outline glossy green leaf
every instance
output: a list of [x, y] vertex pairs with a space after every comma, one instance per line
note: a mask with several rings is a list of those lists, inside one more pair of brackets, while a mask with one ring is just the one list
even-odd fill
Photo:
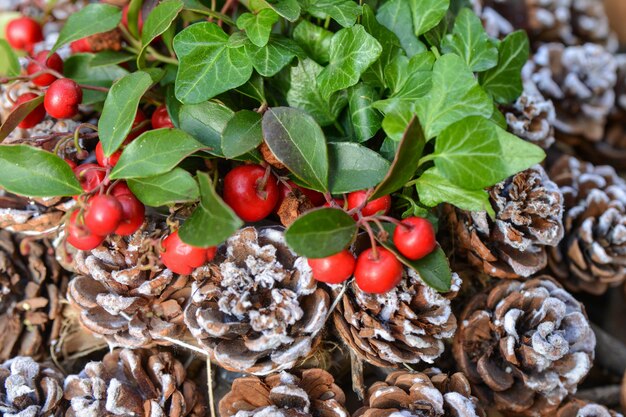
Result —
[[358, 142], [363, 142], [368, 140], [374, 136], [377, 131], [381, 128], [382, 116], [379, 111], [375, 109], [372, 105], [379, 97], [377, 90], [369, 84], [360, 83], [349, 89], [348, 93], [350, 117], [354, 130], [355, 138]]
[[162, 174], [171, 170], [186, 157], [201, 150], [206, 149], [205, 145], [199, 142], [182, 130], [165, 128], [147, 131], [126, 146], [118, 162], [113, 169], [110, 175], [110, 179], [143, 178]]
[[249, 81], [234, 90], [261, 103], [266, 103], [265, 91], [263, 79], [259, 74], [253, 74]]
[[0, 187], [15, 194], [32, 197], [44, 197], [71, 196], [81, 194], [83, 191], [70, 166], [62, 159], [56, 155], [38, 148], [25, 145], [0, 145]]
[[181, 0], [165, 0], [157, 5], [149, 14], [143, 26], [141, 34], [141, 42], [142, 46], [137, 58], [138, 65], [143, 62], [143, 57], [146, 49], [157, 37], [165, 32], [172, 24], [183, 8], [184, 4]]
[[176, 96], [182, 103], [193, 104], [205, 101], [219, 94], [242, 85], [250, 78], [253, 70], [252, 64], [244, 48], [227, 48], [228, 36], [217, 24], [205, 22], [193, 24], [182, 31], [174, 38], [174, 49], [179, 59], [179, 67], [176, 79]]
[[198, 247], [204, 247], [217, 246], [236, 232], [244, 224], [226, 203], [217, 194], [208, 174], [202, 172], [198, 172], [198, 181], [200, 188], [200, 203], [192, 215], [185, 222], [179, 230], [179, 237], [186, 243]]
[[98, 122], [98, 131], [105, 155], [109, 156], [115, 152], [123, 143], [131, 129], [137, 110], [140, 99], [150, 87], [153, 82], [149, 74], [141, 71], [137, 71], [126, 76], [115, 82], [109, 91], [105, 101], [101, 116]]
[[121, 51], [106, 50], [94, 54], [92, 59], [90, 59], [89, 64], [90, 68], [105, 67], [122, 63], [127, 62], [133, 59], [136, 56], [127, 52]]
[[293, 38], [307, 54], [319, 64], [326, 64], [330, 58], [330, 46], [333, 35], [333, 32], [329, 31], [306, 20], [302, 20], [295, 28], [293, 34]]
[[415, 35], [420, 36], [436, 26], [444, 17], [449, 7], [449, 0], [407, 0], [411, 11]]
[[510, 133], [496, 125], [495, 132], [502, 151], [501, 159], [506, 168], [506, 177], [510, 176], [527, 169], [534, 165], [543, 161], [546, 156], [545, 152], [541, 148]]
[[300, 255], [310, 258], [321, 258], [333, 255], [341, 251], [347, 247], [356, 236], [357, 228], [355, 220], [344, 211], [332, 208], [323, 208], [310, 211], [301, 216], [292, 223], [285, 233], [285, 239], [290, 248]]
[[220, 103], [212, 101], [208, 101], [203, 103], [191, 105], [183, 105], [180, 110], [179, 117], [180, 128], [191, 135], [197, 140], [202, 143], [207, 147], [207, 152], [217, 156], [224, 156], [221, 148], [222, 138], [222, 134], [229, 120], [233, 117], [234, 113], [231, 109]]
[[38, 107], [42, 106], [44, 99], [44, 95], [40, 95], [33, 99], [22, 103], [14, 108], [8, 116], [0, 128], [0, 142], [4, 141], [10, 134], [17, 127], [19, 123]]
[[279, 15], [270, 8], [260, 10], [257, 14], [249, 13], [242, 13], [237, 20], [237, 24], [238, 28], [245, 31], [247, 36], [253, 44], [259, 47], [265, 46], [269, 40], [272, 27], [279, 19]]
[[130, 0], [128, 4], [128, 9], [126, 19], [127, 26], [128, 30], [133, 37], [138, 38], [140, 37], [139, 28], [139, 19], [142, 14], [142, 10], [143, 0]]
[[356, 143], [346, 142], [328, 143], [329, 163], [330, 169], [329, 173], [330, 192], [333, 194], [339, 194], [366, 189], [376, 186], [385, 178], [390, 166], [388, 161], [372, 150], [366, 147]]
[[425, 46], [414, 33], [413, 26], [412, 13], [408, 0], [391, 0], [384, 3], [377, 11], [377, 20], [388, 29], [394, 33], [399, 39], [401, 46], [409, 57], [426, 50]]
[[286, 66], [297, 56], [304, 56], [304, 52], [300, 48], [297, 43], [290, 39], [277, 35], [272, 35], [269, 42], [264, 47], [260, 48], [250, 44], [245, 46], [245, 50], [251, 60], [255, 70], [261, 75], [265, 77], [272, 77]]
[[312, 189], [323, 192], [328, 190], [328, 178], [329, 164], [325, 137], [320, 127], [310, 115], [300, 110], [287, 107], [277, 107], [266, 110], [262, 122], [263, 136], [267, 145], [275, 156], [295, 175]]
[[401, 50], [401, 45], [397, 36], [383, 25], [377, 21], [374, 11], [366, 3], [363, 7], [362, 23], [367, 32], [375, 38], [382, 47], [382, 51], [378, 59], [363, 73], [362, 78], [366, 82], [379, 87], [387, 87], [384, 75], [385, 69], [394, 58], [400, 54]]
[[0, 39], [0, 75], [10, 77], [19, 75], [21, 69], [18, 58], [14, 51], [5, 39]]
[[303, 9], [312, 15], [321, 19], [324, 19], [330, 17], [342, 26], [347, 27], [354, 25], [358, 17], [361, 13], [361, 8], [354, 0], [300, 0]]
[[62, 27], [57, 40], [51, 51], [54, 52], [60, 47], [66, 44], [95, 34], [109, 31], [116, 28], [121, 20], [122, 14], [122, 10], [118, 7], [103, 3], [91, 3], [75, 13], [70, 15], [66, 22]]
[[253, 150], [261, 144], [263, 140], [263, 134], [261, 124], [261, 120], [262, 116], [258, 113], [248, 110], [241, 110], [234, 115], [228, 122], [223, 131], [222, 136], [222, 150], [225, 157], [231, 159], [242, 155]]
[[402, 140], [404, 134], [415, 113], [409, 108], [403, 107], [385, 115], [382, 122], [382, 128], [391, 140], [398, 142]]
[[318, 87], [321, 92], [323, 97], [329, 97], [333, 92], [353, 86], [358, 82], [361, 75], [369, 66], [377, 60], [381, 53], [382, 49], [378, 41], [366, 32], [363, 26], [356, 25], [352, 27], [343, 29], [336, 33], [331, 40], [330, 59], [328, 66], [324, 68], [317, 78], [318, 83]]
[[150, 206], [155, 207], [191, 201], [193, 201], [199, 198], [199, 190], [196, 182], [190, 173], [180, 168], [176, 168], [173, 170], [160, 175], [142, 178], [129, 179], [127, 183], [134, 195], [144, 204]]
[[175, 97], [174, 86], [173, 84], [169, 84], [166, 89], [165, 99], [165, 103], [168, 113], [173, 124], [176, 128], [180, 128], [179, 116], [182, 105]]
[[298, 0], [280, 0], [276, 1], [260, 0], [250, 0], [250, 8], [253, 10], [261, 10], [265, 8], [270, 8], [276, 12], [277, 14], [291, 22], [295, 22], [299, 18], [301, 10], [300, 3], [299, 5]]

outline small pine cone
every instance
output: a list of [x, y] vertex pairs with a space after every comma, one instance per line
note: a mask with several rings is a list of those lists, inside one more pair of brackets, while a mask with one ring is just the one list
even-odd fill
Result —
[[258, 231], [253, 227], [247, 227], [238, 232], [219, 248], [213, 264], [198, 268], [192, 275], [196, 281], [192, 288], [192, 299], [185, 311], [185, 322], [192, 334], [220, 365], [226, 369], [260, 375], [283, 369], [289, 369], [312, 353], [320, 341], [330, 302], [329, 296], [323, 289], [318, 288], [306, 259], [298, 256], [289, 249], [284, 240], [283, 232], [272, 228], [265, 228]]
[[559, 246], [551, 249], [549, 263], [551, 270], [570, 291], [584, 291], [598, 295], [604, 293], [609, 287], [621, 285], [626, 278], [626, 183], [618, 177], [613, 168], [608, 166], [595, 166], [569, 156], [564, 156], [551, 167], [551, 177], [563, 192], [565, 204], [565, 213], [564, 217], [565, 235]]
[[54, 233], [62, 222], [65, 214], [75, 203], [72, 199], [55, 198], [39, 199], [33, 200], [7, 193], [0, 193], [0, 229], [36, 237]]
[[453, 336], [457, 326], [456, 319], [451, 310], [450, 301], [455, 296], [461, 285], [461, 281], [457, 274], [453, 274], [452, 288], [449, 293], [441, 294], [426, 285], [414, 270], [406, 269], [402, 280], [398, 286], [384, 294], [371, 294], [361, 291], [353, 280], [333, 313], [334, 323], [340, 337], [359, 358], [380, 367], [400, 367], [404, 363], [416, 364], [421, 362], [432, 363], [444, 352], [444, 340]]
[[467, 258], [470, 264], [487, 274], [499, 278], [510, 278], [529, 277], [545, 267], [547, 263], [547, 247], [557, 245], [563, 236], [562, 216], [563, 212], [563, 197], [556, 184], [550, 180], [541, 166], [537, 165], [527, 170], [523, 171], [489, 189], [491, 204], [497, 217], [494, 222], [486, 212], [468, 212], [449, 205], [444, 206], [444, 215], [449, 231], [455, 242], [455, 250]]
[[554, 417], [624, 417], [623, 415], [607, 408], [603, 405], [588, 402], [576, 399], [573, 399], [563, 404], [556, 413]]
[[345, 408], [345, 395], [341, 388], [335, 384], [333, 376], [324, 370], [320, 369], [308, 369], [294, 375], [285, 371], [262, 378], [251, 376], [239, 378], [234, 380], [230, 391], [222, 399], [219, 404], [219, 413], [221, 417], [303, 417], [312, 416], [335, 417], [348, 417], [349, 414]]
[[461, 324], [455, 338], [453, 353], [460, 370], [465, 373], [472, 384], [473, 391], [485, 404], [494, 405], [500, 410], [527, 416], [552, 415], [563, 399], [576, 391], [577, 384], [585, 377], [591, 367], [594, 356], [595, 338], [582, 305], [548, 276], [542, 276], [524, 282], [514, 281], [500, 281], [492, 288], [472, 298], [459, 318]]
[[65, 381], [65, 399], [71, 403], [65, 417], [112, 416], [160, 417], [201, 417], [205, 415], [204, 401], [196, 384], [187, 378], [184, 365], [168, 352], [152, 350], [140, 350], [118, 349], [104, 356], [102, 362], [89, 362], [80, 374], [68, 376]]
[[89, 45], [92, 52], [98, 52], [108, 50], [118, 51], [122, 49], [122, 44], [123, 40], [121, 31], [118, 29], [114, 29], [107, 32], [95, 34], [87, 37], [87, 41]]
[[556, 111], [556, 118], [554, 124], [557, 134], [557, 138], [575, 144], [580, 140], [597, 141], [602, 139], [607, 118], [614, 104], [615, 98], [614, 88], [617, 77], [617, 68], [615, 58], [601, 46], [594, 44], [567, 47], [561, 44], [547, 44], [540, 47], [528, 65], [528, 76], [536, 85], [544, 97], [553, 101]]
[[277, 213], [282, 225], [287, 227], [305, 212], [310, 210], [315, 207], [308, 197], [299, 190], [298, 189], [294, 189], [284, 197], [278, 208]]
[[353, 417], [384, 417], [417, 416], [442, 417], [448, 416], [463, 417], [482, 417], [486, 414], [476, 398], [471, 395], [471, 389], [466, 377], [461, 373], [456, 373], [449, 376], [432, 370], [428, 370], [423, 373], [417, 373], [405, 371], [396, 371], [389, 374], [384, 382], [376, 382], [369, 388], [365, 402], [365, 406], [356, 411]]
[[95, 334], [105, 338], [110, 345], [136, 348], [147, 347], [157, 344], [166, 345], [171, 344], [162, 337], [177, 338], [184, 335], [183, 308], [189, 298], [191, 289], [188, 276], [178, 276], [159, 263], [154, 242], [162, 237], [165, 224], [161, 230], [154, 219], [150, 219], [142, 228], [130, 236], [124, 237], [113, 235], [106, 239], [102, 246], [88, 252], [78, 251], [75, 257], [75, 267], [81, 275], [75, 276], [69, 284], [68, 299], [80, 312], [80, 320], [83, 325]]
[[19, 356], [0, 364], [0, 415], [7, 417], [63, 417], [63, 376], [57, 371], [39, 364], [30, 357]]

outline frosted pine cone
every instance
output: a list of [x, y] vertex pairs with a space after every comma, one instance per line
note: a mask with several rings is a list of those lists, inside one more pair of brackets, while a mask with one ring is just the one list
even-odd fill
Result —
[[204, 401], [195, 383], [188, 379], [183, 364], [176, 360], [171, 353], [161, 351], [121, 349], [113, 351], [105, 356], [101, 362], [89, 362], [80, 374], [68, 376], [65, 381], [65, 398], [71, 403], [65, 417], [135, 416], [140, 417], [201, 417], [205, 415]]
[[39, 364], [29, 357], [19, 356], [0, 364], [0, 415], [7, 417], [62, 417], [64, 410], [62, 401], [63, 397], [63, 376], [57, 371]]
[[462, 282], [457, 275], [453, 274], [452, 290], [446, 294], [440, 294], [425, 284], [415, 271], [407, 269], [399, 286], [384, 294], [371, 294], [361, 291], [353, 280], [333, 314], [334, 323], [340, 337], [353, 351], [361, 359], [380, 367], [398, 367], [405, 363], [431, 363], [444, 352], [444, 340], [453, 336], [457, 326], [456, 319], [451, 310], [450, 301], [456, 294]]
[[384, 417], [415, 416], [443, 417], [447, 416], [464, 417], [481, 417], [486, 415], [476, 398], [471, 396], [470, 384], [462, 373], [456, 373], [449, 376], [432, 370], [428, 370], [423, 373], [415, 373], [404, 371], [397, 371], [389, 374], [385, 381], [375, 383], [369, 388], [365, 402], [365, 406], [356, 411], [353, 417]]
[[0, 191], [0, 228], [13, 232], [17, 232], [30, 236], [42, 236], [55, 233], [62, 222], [65, 213], [76, 203], [70, 199], [55, 198], [39, 199], [32, 200]]
[[563, 234], [562, 216], [563, 212], [563, 198], [556, 184], [550, 180], [541, 166], [537, 165], [498, 184], [489, 190], [491, 204], [496, 214], [495, 222], [484, 212], [468, 212], [449, 205], [444, 207], [444, 214], [450, 233], [456, 241], [455, 249], [469, 260], [473, 266], [489, 275], [499, 278], [508, 278], [529, 277], [545, 267], [547, 263], [547, 247], [556, 246], [562, 238]]
[[472, 298], [465, 308], [460, 318], [461, 325], [455, 338], [453, 353], [460, 370], [466, 374], [472, 385], [473, 391], [485, 404], [494, 405], [500, 410], [528, 416], [551, 415], [567, 395], [575, 392], [578, 384], [585, 377], [592, 365], [595, 346], [595, 336], [589, 325], [583, 306], [549, 277], [544, 276], [524, 282], [514, 281], [501, 281], [491, 289]]
[[154, 218], [150, 219], [140, 230], [130, 236], [124, 237], [113, 235], [106, 239], [103, 245], [89, 252], [79, 251], [75, 257], [75, 266], [80, 274], [69, 283], [68, 299], [80, 312], [80, 319], [82, 324], [97, 335], [104, 337], [113, 346], [136, 347], [147, 347], [157, 344], [170, 344], [162, 337], [177, 338], [184, 334], [183, 308], [190, 295], [189, 277], [174, 274], [159, 263], [158, 256], [155, 252], [155, 243], [163, 234]]
[[583, 401], [575, 399], [569, 401], [560, 407], [555, 416], [558, 417], [623, 417], [623, 415], [607, 408], [601, 404], [590, 403]]
[[551, 176], [563, 192], [565, 203], [564, 223], [565, 227], [565, 236], [560, 245], [552, 249], [549, 264], [554, 274], [572, 291], [585, 291], [596, 295], [604, 293], [610, 286], [619, 286], [626, 278], [626, 183], [618, 177], [613, 168], [608, 166], [595, 166], [565, 155], [551, 167]]
[[262, 378], [251, 376], [239, 378], [234, 381], [230, 392], [223, 397], [219, 404], [219, 413], [221, 417], [301, 417], [312, 416], [335, 417], [349, 417], [348, 413], [344, 406], [345, 396], [340, 387], [335, 384], [332, 375], [321, 369], [308, 369], [294, 375], [284, 371], [280, 373]]
[[283, 232], [268, 227], [259, 231], [250, 226], [241, 230], [220, 247], [214, 263], [197, 269], [192, 275], [196, 280], [192, 289], [192, 299], [185, 311], [185, 321], [193, 336], [206, 348], [219, 364], [227, 369], [256, 374], [265, 374], [280, 369], [288, 369], [311, 354], [319, 342], [330, 303], [328, 294], [318, 287], [305, 258], [298, 257], [285, 245]]

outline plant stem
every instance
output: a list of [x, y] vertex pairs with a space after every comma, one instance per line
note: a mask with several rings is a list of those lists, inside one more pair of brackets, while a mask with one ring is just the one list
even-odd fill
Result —
[[171, 64], [176, 65], [180, 64], [176, 58], [166, 56], [161, 54], [151, 47], [148, 47], [147, 50], [150, 58], [152, 58], [155, 60]]
[[208, 16], [211, 18], [216, 18], [231, 26], [236, 26], [236, 22], [234, 21], [229, 17], [228, 16], [216, 11], [212, 10], [207, 10], [187, 8], [185, 10], [203, 15]]

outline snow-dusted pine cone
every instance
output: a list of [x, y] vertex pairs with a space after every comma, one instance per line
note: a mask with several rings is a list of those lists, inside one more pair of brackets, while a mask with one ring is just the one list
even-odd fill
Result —
[[335, 384], [333, 376], [324, 370], [320, 369], [307, 369], [300, 373], [292, 374], [285, 371], [262, 378], [253, 376], [243, 377], [234, 380], [230, 392], [223, 397], [219, 404], [219, 413], [221, 417], [304, 417], [309, 416], [332, 417], [349, 417], [348, 413], [344, 406], [345, 400], [345, 395], [341, 388]]
[[64, 415], [63, 398], [63, 376], [56, 370], [39, 364], [30, 357], [19, 356], [0, 364], [0, 415], [7, 417], [60, 417]]
[[400, 367], [404, 363], [431, 363], [444, 352], [444, 340], [453, 336], [457, 326], [456, 319], [451, 310], [450, 301], [455, 296], [461, 285], [461, 279], [454, 273], [450, 293], [441, 294], [426, 285], [415, 271], [406, 268], [402, 282], [395, 288], [384, 294], [371, 294], [361, 291], [353, 280], [333, 313], [334, 323], [340, 337], [360, 359], [382, 367]]
[[600, 404], [590, 403], [581, 400], [573, 399], [562, 405], [556, 413], [554, 417], [623, 417], [623, 415], [608, 408]]
[[527, 170], [523, 171], [489, 189], [491, 203], [496, 215], [494, 222], [486, 212], [469, 212], [447, 205], [443, 210], [448, 229], [455, 243], [454, 250], [464, 256], [472, 265], [488, 275], [500, 278], [510, 278], [529, 277], [545, 267], [547, 263], [547, 247], [556, 246], [563, 236], [562, 216], [563, 212], [563, 197], [556, 184], [550, 180], [541, 166], [537, 165]]
[[220, 365], [228, 369], [260, 375], [269, 373], [279, 369], [288, 369], [311, 354], [321, 339], [321, 332], [328, 312], [330, 297], [323, 289], [318, 288], [306, 259], [296, 255], [286, 245], [282, 231], [272, 228], [256, 229], [251, 226], [239, 231], [220, 247], [213, 263], [196, 269], [192, 275], [195, 280], [192, 289], [192, 299], [185, 311], [185, 322], [193, 335]]
[[147, 347], [157, 344], [170, 344], [162, 337], [175, 338], [184, 335], [183, 308], [190, 295], [191, 289], [188, 276], [178, 276], [159, 263], [155, 244], [163, 233], [159, 223], [154, 219], [149, 219], [140, 230], [130, 236], [124, 237], [111, 234], [100, 247], [88, 252], [79, 251], [75, 257], [75, 266], [80, 274], [73, 278], [69, 284], [68, 299], [80, 312], [81, 323], [95, 334], [103, 337], [113, 346], [136, 347]]
[[80, 374], [68, 376], [65, 381], [65, 399], [70, 402], [66, 417], [116, 416], [153, 417], [201, 417], [205, 415], [205, 402], [197, 385], [187, 378], [184, 366], [169, 352], [150, 350], [136, 350], [122, 349], [106, 354], [101, 362], [89, 362]]
[[458, 367], [466, 374], [472, 385], [473, 391], [485, 404], [494, 405], [500, 410], [528, 416], [551, 415], [567, 395], [575, 392], [578, 384], [590, 370], [594, 356], [595, 338], [582, 305], [551, 278], [543, 276], [523, 282], [515, 281], [500, 281], [493, 288], [475, 296], [468, 303], [459, 319], [460, 325], [455, 340], [453, 351]]
[[65, 214], [75, 203], [74, 200], [58, 198], [37, 199], [33, 200], [0, 191], [0, 229], [21, 233], [25, 235], [37, 237], [55, 233], [62, 222]]
[[440, 417], [452, 416], [459, 417], [481, 417], [486, 415], [477, 399], [471, 395], [470, 385], [463, 373], [456, 373], [449, 376], [432, 370], [428, 370], [423, 373], [417, 373], [405, 371], [397, 371], [389, 374], [384, 382], [376, 382], [369, 388], [365, 402], [365, 406], [356, 411], [353, 417], [384, 417], [417, 416]]
[[551, 177], [561, 189], [565, 203], [565, 212], [564, 216], [565, 236], [560, 245], [551, 249], [549, 265], [554, 274], [572, 291], [584, 291], [594, 294], [602, 294], [611, 286], [619, 286], [626, 278], [626, 182], [620, 178], [611, 166], [595, 166], [569, 156], [564, 156], [551, 167]]

